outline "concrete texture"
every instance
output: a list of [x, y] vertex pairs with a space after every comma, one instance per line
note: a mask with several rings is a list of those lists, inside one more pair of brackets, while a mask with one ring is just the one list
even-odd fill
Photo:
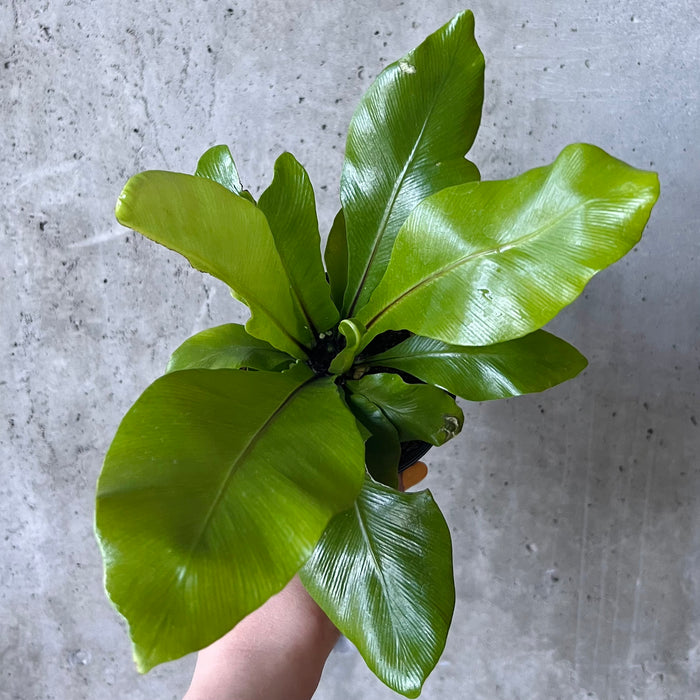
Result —
[[[0, 700], [177, 699], [185, 690], [194, 659], [175, 661], [141, 677], [134, 670], [124, 626], [101, 592], [101, 564], [92, 533], [93, 490], [104, 452], [125, 409], [162, 370], [170, 350], [198, 329], [245, 317], [220, 284], [188, 269], [179, 257], [121, 228], [113, 221], [112, 207], [126, 177], [148, 167], [192, 171], [200, 153], [214, 143], [230, 143], [246, 185], [256, 192], [270, 181], [275, 156], [289, 149], [306, 165], [316, 187], [324, 230], [335, 210], [345, 131], [356, 101], [378, 71], [464, 7], [456, 1], [273, 2], [2, 0], [0, 4], [0, 193], [2, 348], [0, 526]], [[453, 531], [458, 602], [446, 652], [424, 689], [423, 697], [479, 700], [696, 699], [700, 682], [700, 404], [700, 273], [700, 127], [700, 27], [695, 0], [565, 2], [495, 0], [474, 3], [478, 38], [488, 60], [483, 128], [472, 153], [485, 178], [507, 177], [549, 161], [570, 141], [592, 141], [625, 161], [659, 171], [663, 192], [642, 243], [623, 261], [594, 280], [583, 296], [550, 325], [589, 356], [590, 366], [581, 378], [545, 394], [495, 403], [466, 405], [464, 434], [429, 457], [429, 481]], [[355, 653], [333, 653], [315, 698], [392, 698]]]

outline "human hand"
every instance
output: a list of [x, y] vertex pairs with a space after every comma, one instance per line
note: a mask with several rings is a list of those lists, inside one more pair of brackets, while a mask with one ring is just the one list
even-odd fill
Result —
[[[325, 662], [339, 636], [339, 632], [305, 589], [297, 575], [285, 588], [245, 618], [222, 638], [199, 652], [196, 667], [190, 687], [182, 700], [310, 700], [318, 685]], [[399, 474], [399, 489], [403, 491], [419, 483], [427, 475], [427, 466], [422, 462], [417, 462]]]

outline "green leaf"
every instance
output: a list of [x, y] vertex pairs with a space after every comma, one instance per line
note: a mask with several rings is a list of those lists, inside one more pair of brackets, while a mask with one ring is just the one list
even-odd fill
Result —
[[338, 332], [346, 338], [346, 345], [333, 359], [328, 370], [334, 374], [343, 374], [349, 370], [358, 352], [366, 331], [365, 327], [354, 319], [344, 319], [339, 323]]
[[386, 417], [397, 429], [400, 441], [421, 440], [436, 445], [441, 445], [459, 433], [463, 424], [463, 413], [452, 397], [439, 388], [425, 384], [407, 384], [397, 374], [380, 373], [367, 375], [356, 381], [347, 381], [346, 388], [354, 394], [359, 394], [380, 408]]
[[402, 329], [457, 345], [488, 345], [523, 336], [541, 327], [578, 296], [592, 275], [621, 258], [639, 239], [659, 192], [656, 174], [634, 169], [591, 145], [568, 145], [552, 165], [531, 170], [511, 180], [468, 184], [452, 187], [428, 198], [410, 216], [397, 237], [389, 268], [371, 299], [357, 316], [368, 328], [363, 345], [385, 329]]
[[470, 11], [458, 15], [403, 58], [387, 67], [377, 78], [360, 102], [349, 127], [341, 184], [341, 200], [346, 222], [349, 254], [348, 281], [344, 297], [343, 316], [351, 316], [364, 305], [386, 269], [397, 232], [415, 206], [428, 196], [449, 186], [479, 179], [478, 169], [463, 157], [474, 141], [480, 122], [483, 93], [484, 58], [474, 38], [474, 19]]
[[483, 401], [542, 391], [574, 377], [587, 366], [587, 360], [575, 348], [563, 340], [544, 331], [536, 331], [524, 337], [489, 346], [458, 346], [419, 336], [413, 336], [385, 352], [362, 360], [363, 364], [385, 367], [401, 370], [470, 401]]
[[186, 370], [165, 375], [152, 384], [126, 414], [107, 453], [97, 490], [96, 529], [106, 567], [106, 587], [110, 598], [129, 623], [137, 665], [141, 671], [209, 645], [284, 586], [307, 559], [332, 516], [350, 507], [362, 486], [364, 445], [352, 416], [331, 379], [315, 379], [306, 367], [286, 373], [244, 372], [237, 370]]
[[195, 268], [208, 273], [228, 284], [239, 299], [249, 306], [252, 316], [246, 325], [247, 332], [300, 359], [305, 359], [314, 339], [302, 311], [291, 293], [289, 281], [264, 214], [250, 202], [229, 192], [221, 185], [206, 178], [162, 171], [147, 171], [130, 178], [120, 195], [115, 214], [120, 223], [185, 256]]
[[330, 296], [330, 288], [326, 279], [320, 252], [320, 240], [313, 189], [306, 171], [290, 153], [284, 153], [276, 160], [273, 181], [261, 196], [258, 205], [267, 218], [278, 251], [290, 282], [295, 298], [304, 315], [306, 325], [311, 328], [315, 336], [333, 327], [339, 321], [339, 314]]
[[199, 160], [195, 174], [196, 176], [210, 179], [225, 187], [234, 194], [241, 195], [242, 191], [242, 187], [237, 169], [230, 151], [229, 147], [225, 145], [218, 145], [207, 150]]
[[176, 349], [169, 361], [166, 372], [180, 371], [186, 369], [235, 369], [244, 368], [267, 371], [281, 371], [287, 369], [295, 361], [293, 357], [275, 349], [271, 345], [248, 334], [240, 324], [226, 324], [205, 330], [192, 336]]
[[337, 214], [333, 222], [326, 244], [324, 255], [325, 263], [331, 288], [331, 296], [337, 308], [341, 309], [347, 281], [347, 275], [348, 257], [346, 232], [344, 215], [341, 208]]
[[398, 470], [401, 454], [401, 447], [397, 431], [395, 427], [378, 406], [359, 394], [350, 394], [345, 398], [356, 419], [370, 432], [365, 443], [365, 458], [367, 469], [375, 480], [394, 488], [398, 487]]
[[455, 602], [450, 533], [447, 525], [430, 492], [400, 493], [367, 479], [355, 505], [331, 521], [311, 557], [300, 572], [301, 579], [308, 591], [342, 633], [354, 643], [373, 672], [392, 689], [408, 697], [417, 697], [426, 678], [437, 662], [444, 648]]

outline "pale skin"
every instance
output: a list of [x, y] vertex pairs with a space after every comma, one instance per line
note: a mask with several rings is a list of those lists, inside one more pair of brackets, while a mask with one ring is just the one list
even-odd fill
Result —
[[[248, 616], [226, 635], [199, 653], [191, 684], [183, 700], [310, 700], [316, 690], [326, 661], [339, 636], [339, 632], [306, 591], [296, 575], [285, 588]], [[400, 486], [401, 490], [409, 488], [423, 479], [428, 471], [425, 463], [418, 462], [403, 472]]]

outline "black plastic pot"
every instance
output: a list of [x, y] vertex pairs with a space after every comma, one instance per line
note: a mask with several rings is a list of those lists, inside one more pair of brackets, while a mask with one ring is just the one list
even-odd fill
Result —
[[423, 441], [415, 440], [401, 443], [401, 452], [398, 469], [399, 473], [400, 473], [418, 461], [429, 451], [432, 446], [431, 444]]

